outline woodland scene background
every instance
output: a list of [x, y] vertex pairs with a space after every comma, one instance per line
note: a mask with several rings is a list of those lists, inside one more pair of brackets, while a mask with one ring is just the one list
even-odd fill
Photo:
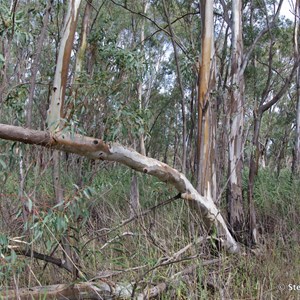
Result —
[[300, 299], [300, 73], [299, 56], [300, 0], [221, 0], [217, 1], [171, 0], [74, 0], [70, 1], [56, 0], [1, 0], [0, 8], [0, 299]]

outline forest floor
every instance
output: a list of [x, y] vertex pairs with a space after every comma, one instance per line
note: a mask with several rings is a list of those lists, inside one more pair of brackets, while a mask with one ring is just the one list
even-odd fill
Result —
[[[260, 237], [259, 249], [245, 249], [243, 255], [230, 255], [220, 252], [212, 236], [208, 237], [202, 227], [200, 218], [180, 199], [150, 210], [138, 218], [130, 218], [130, 186], [132, 171], [122, 167], [113, 167], [109, 165], [104, 168], [100, 165], [91, 167], [80, 176], [75, 171], [71, 171], [63, 178], [66, 202], [62, 208], [52, 204], [53, 195], [50, 172], [46, 171], [40, 176], [35, 176], [29, 172], [26, 189], [31, 196], [30, 212], [27, 230], [22, 222], [21, 209], [18, 198], [18, 174], [10, 175], [1, 187], [0, 218], [0, 244], [4, 245], [4, 235], [16, 240], [27, 240], [35, 251], [58, 257], [63, 256], [58, 244], [63, 232], [68, 232], [72, 246], [77, 255], [76, 262], [86, 279], [101, 279], [114, 284], [118, 283], [127, 284], [136, 283], [136, 293], [166, 283], [159, 299], [300, 299], [300, 185], [298, 180], [292, 179], [288, 171], [283, 170], [277, 178], [268, 170], [262, 170], [256, 180], [255, 197]], [[13, 251], [4, 259], [0, 269], [0, 289], [20, 288], [73, 282], [73, 278], [63, 269], [42, 261], [15, 255]], [[138, 174], [141, 208], [138, 214], [176, 195], [176, 191], [153, 178]]]

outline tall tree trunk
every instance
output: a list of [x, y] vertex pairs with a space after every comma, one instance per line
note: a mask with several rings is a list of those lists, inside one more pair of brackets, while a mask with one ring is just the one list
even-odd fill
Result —
[[[132, 177], [131, 181], [130, 196], [130, 217], [132, 217], [139, 213], [140, 206], [140, 202], [139, 191], [138, 178], [136, 174], [133, 174]], [[137, 92], [138, 96], [139, 108], [140, 112], [142, 113], [144, 109], [143, 96], [143, 75], [142, 77], [140, 73], [139, 75], [140, 79], [137, 85]], [[140, 33], [140, 47], [142, 53], [144, 51], [145, 29], [145, 21], [143, 18], [142, 21]], [[146, 155], [145, 142], [145, 138], [143, 133], [139, 136], [138, 146], [139, 151], [142, 155]], [[143, 8], [143, 14], [146, 14], [148, 7], [148, 2], [147, 0], [142, 2]], [[134, 144], [136, 144], [135, 141]]]
[[[143, 79], [141, 75], [141, 79], [138, 83], [138, 94], [139, 108], [141, 112], [144, 110], [143, 95]], [[145, 19], [143, 19], [142, 22], [140, 36], [141, 51], [144, 51], [145, 30]], [[146, 155], [145, 144], [145, 138], [143, 132], [140, 136], [139, 146], [140, 150], [140, 152], [142, 155]], [[147, 0], [145, 1], [143, 1], [143, 14], [146, 14], [148, 7], [149, 4]]]
[[[72, 0], [69, 4], [67, 13], [65, 17], [60, 46], [58, 55], [50, 105], [48, 111], [48, 116], [47, 120], [49, 131], [53, 133], [61, 131], [62, 126], [61, 118], [63, 115], [64, 102], [67, 83], [70, 57], [75, 33], [78, 15], [81, 0]], [[57, 204], [64, 201], [63, 190], [60, 179], [60, 151], [54, 149], [53, 156], [53, 178], [55, 195]], [[77, 272], [72, 256], [73, 257], [67, 234], [62, 237], [62, 244], [64, 257], [67, 267], [76, 278]]]
[[249, 236], [248, 245], [255, 245], [257, 242], [256, 218], [256, 214], [255, 210], [253, 197], [254, 189], [254, 181], [258, 171], [258, 166], [260, 154], [259, 149], [259, 136], [262, 116], [261, 112], [257, 112], [259, 113], [254, 113], [254, 130], [252, 140], [252, 146], [253, 150], [251, 151], [250, 158], [249, 174], [248, 183], [248, 190], [247, 190], [249, 218], [248, 222], [249, 224]]
[[[227, 191], [228, 211], [229, 221], [234, 231], [238, 233], [243, 231], [245, 221], [243, 205], [242, 182], [242, 175], [243, 159], [242, 155], [244, 115], [244, 72], [255, 47], [261, 38], [274, 27], [279, 16], [283, 0], [279, 1], [277, 9], [272, 20], [268, 22], [266, 27], [261, 30], [256, 36], [246, 53], [243, 54], [242, 23], [242, 0], [232, 0], [232, 21], [226, 20], [231, 26], [232, 36], [231, 45], [232, 49], [231, 56], [231, 79], [230, 98], [228, 110], [228, 114], [230, 119], [228, 123], [229, 136], [228, 147], [228, 172], [229, 182]], [[262, 107], [262, 112], [266, 110], [275, 103], [282, 95], [290, 79], [290, 77], [280, 91], [274, 98]], [[225, 13], [226, 19], [229, 19], [228, 11], [224, 1], [221, 2]], [[248, 207], [254, 209], [253, 203]], [[259, 135], [259, 125], [257, 128]], [[250, 219], [252, 214], [249, 213]], [[254, 231], [252, 230], [252, 236]]]
[[163, 1], [163, 6], [169, 29], [172, 44], [174, 52], [175, 61], [177, 74], [177, 81], [181, 96], [181, 102], [182, 124], [182, 173], [184, 174], [186, 173], [187, 157], [187, 149], [186, 145], [187, 139], [186, 140], [187, 134], [187, 126], [186, 122], [185, 105], [185, 98], [181, 71], [180, 67], [179, 62], [178, 52], [175, 40], [175, 36], [169, 14], [169, 12], [166, 5], [166, 1], [164, 0]]
[[243, 135], [243, 131], [244, 121], [243, 117], [244, 111], [244, 81], [243, 74], [241, 70], [243, 53], [242, 24], [242, 0], [232, 0], [232, 36], [231, 45], [232, 49], [231, 60], [231, 74], [229, 108], [228, 106], [230, 120], [229, 121], [229, 140], [228, 149], [229, 153], [228, 174], [229, 178], [228, 193], [227, 192], [229, 222], [233, 229], [238, 235], [243, 231], [245, 218], [244, 217], [242, 185], [242, 175], [243, 159], [242, 155]]
[[215, 164], [216, 128], [216, 121], [214, 107], [213, 103], [214, 99], [209, 95], [215, 82], [214, 57], [214, 41], [213, 34], [214, 30], [213, 7], [214, 0], [201, 0], [201, 6], [202, 34], [202, 55], [201, 64], [199, 72], [198, 111], [198, 133], [197, 150], [198, 154], [197, 161], [198, 166], [197, 167], [198, 172], [197, 177], [197, 189], [199, 193], [207, 197], [212, 197], [213, 201], [216, 201], [216, 189], [217, 185], [216, 180]]
[[[82, 20], [81, 32], [80, 37], [80, 45], [76, 57], [75, 68], [75, 72], [73, 77], [72, 86], [72, 102], [69, 104], [67, 109], [64, 114], [64, 119], [69, 121], [72, 117], [75, 111], [76, 106], [75, 102], [78, 96], [78, 90], [79, 86], [78, 86], [80, 74], [81, 74], [85, 56], [87, 46], [88, 42], [87, 39], [89, 31], [90, 18], [92, 6], [92, 0], [88, 0], [85, 7], [84, 14]], [[84, 101], [81, 102], [80, 105], [84, 105]], [[81, 113], [81, 118], [85, 117]]]
[[81, 0], [72, 0], [70, 2], [64, 23], [58, 56], [52, 91], [51, 99], [48, 111], [47, 121], [49, 130], [53, 132], [61, 130], [61, 117], [63, 114], [65, 94], [66, 90], [70, 58], [75, 32], [77, 21], [79, 7]]
[[228, 124], [228, 110], [226, 105], [228, 104], [227, 97], [226, 86], [228, 86], [229, 63], [227, 63], [228, 51], [228, 41], [229, 35], [230, 25], [226, 25], [223, 44], [222, 49], [222, 56], [221, 54], [218, 70], [218, 76], [217, 91], [218, 91], [216, 99], [216, 110], [217, 118], [216, 122], [217, 126], [216, 133], [216, 149], [215, 153], [216, 159], [216, 165], [217, 189], [217, 193], [218, 197], [217, 201], [220, 201], [224, 188], [224, 184], [223, 179], [225, 178], [224, 173], [227, 169], [228, 163], [228, 132], [228, 126], [223, 126]]
[[32, 65], [30, 83], [30, 87], [28, 101], [26, 105], [26, 127], [31, 128], [32, 123], [32, 119], [33, 101], [36, 82], [36, 77], [38, 70], [38, 68], [40, 61], [41, 54], [46, 33], [47, 25], [48, 25], [49, 17], [52, 6], [53, 0], [48, 0], [48, 3], [46, 8], [46, 12], [43, 18], [43, 27], [42, 27], [38, 42], [35, 56], [34, 61]]
[[[18, 4], [18, 0], [12, 0], [11, 3], [10, 9], [10, 13], [12, 17], [12, 26], [11, 30], [8, 30], [6, 34], [6, 38], [3, 38], [2, 43], [2, 47], [4, 59], [4, 63], [2, 67], [1, 66], [0, 79], [0, 103], [1, 105], [4, 100], [3, 96], [5, 93], [6, 87], [8, 86], [9, 80], [8, 72], [10, 64], [10, 57], [12, 52], [11, 49], [13, 39], [15, 31], [15, 18]], [[10, 26], [10, 24], [6, 24], [3, 22], [4, 27], [6, 26]], [[6, 29], [8, 28], [3, 28]]]

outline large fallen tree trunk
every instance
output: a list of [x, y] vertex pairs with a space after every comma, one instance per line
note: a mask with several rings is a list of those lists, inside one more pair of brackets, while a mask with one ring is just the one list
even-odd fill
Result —
[[205, 226], [209, 230], [215, 226], [218, 228], [219, 238], [222, 244], [229, 252], [234, 253], [239, 252], [240, 248], [228, 229], [223, 217], [211, 198], [201, 196], [183, 174], [167, 165], [155, 159], [144, 156], [133, 150], [116, 143], [106, 143], [102, 140], [84, 136], [67, 132], [60, 132], [53, 134], [46, 131], [41, 131], [26, 129], [16, 126], [0, 124], [0, 138], [8, 140], [43, 146], [49, 148], [56, 149], [94, 159], [113, 161], [123, 164], [137, 171], [154, 176], [163, 182], [173, 185], [181, 194], [181, 198], [187, 200], [202, 216]]

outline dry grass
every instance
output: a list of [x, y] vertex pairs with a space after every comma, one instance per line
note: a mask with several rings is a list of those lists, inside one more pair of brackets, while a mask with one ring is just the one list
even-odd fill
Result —
[[[165, 288], [159, 299], [300, 299], [300, 291], [289, 289], [289, 285], [300, 285], [299, 206], [299, 190], [293, 184], [289, 186], [278, 182], [277, 196], [281, 199], [274, 199], [274, 194], [268, 194], [264, 187], [267, 180], [257, 182], [257, 192], [264, 190], [260, 195], [263, 199], [257, 198], [259, 224], [262, 232], [259, 255], [254, 255], [252, 251], [248, 251], [242, 256], [230, 256], [214, 251], [215, 244], [207, 237], [201, 226], [201, 220], [180, 200], [174, 201], [122, 226], [120, 224], [129, 217], [129, 194], [130, 172], [121, 168], [110, 173], [95, 177], [91, 185], [94, 191], [88, 200], [83, 193], [76, 193], [85, 200], [79, 204], [89, 211], [88, 217], [69, 218], [69, 234], [73, 245], [79, 257], [79, 266], [88, 278], [101, 277], [111, 282], [136, 283], [136, 294], [163, 283]], [[72, 281], [72, 277], [63, 270], [49, 264], [45, 267], [44, 262], [18, 256], [16, 260], [1, 269], [2, 274], [0, 284], [4, 287], [45, 285]], [[153, 179], [139, 176], [142, 207], [150, 207], [167, 199], [176, 193]], [[49, 253], [47, 239], [51, 239], [51, 234], [46, 234], [32, 244], [37, 252]], [[12, 227], [15, 222], [12, 217], [1, 224], [1, 231], [15, 237]], [[69, 200], [74, 190], [71, 177], [66, 183], [66, 196]], [[8, 213], [8, 208], [1, 197], [1, 213]], [[282, 198], [285, 193], [282, 186], [289, 189], [287, 195], [294, 198], [287, 201]], [[41, 200], [46, 187], [42, 185], [37, 194]], [[42, 224], [42, 218], [36, 218], [33, 222]], [[54, 252], [57, 257], [61, 255], [61, 250]], [[56, 232], [49, 224], [49, 228], [55, 236]], [[201, 241], [196, 241], [194, 237], [203, 237]], [[34, 230], [28, 238], [34, 239]], [[46, 196], [47, 200], [51, 193], [47, 191]]]

